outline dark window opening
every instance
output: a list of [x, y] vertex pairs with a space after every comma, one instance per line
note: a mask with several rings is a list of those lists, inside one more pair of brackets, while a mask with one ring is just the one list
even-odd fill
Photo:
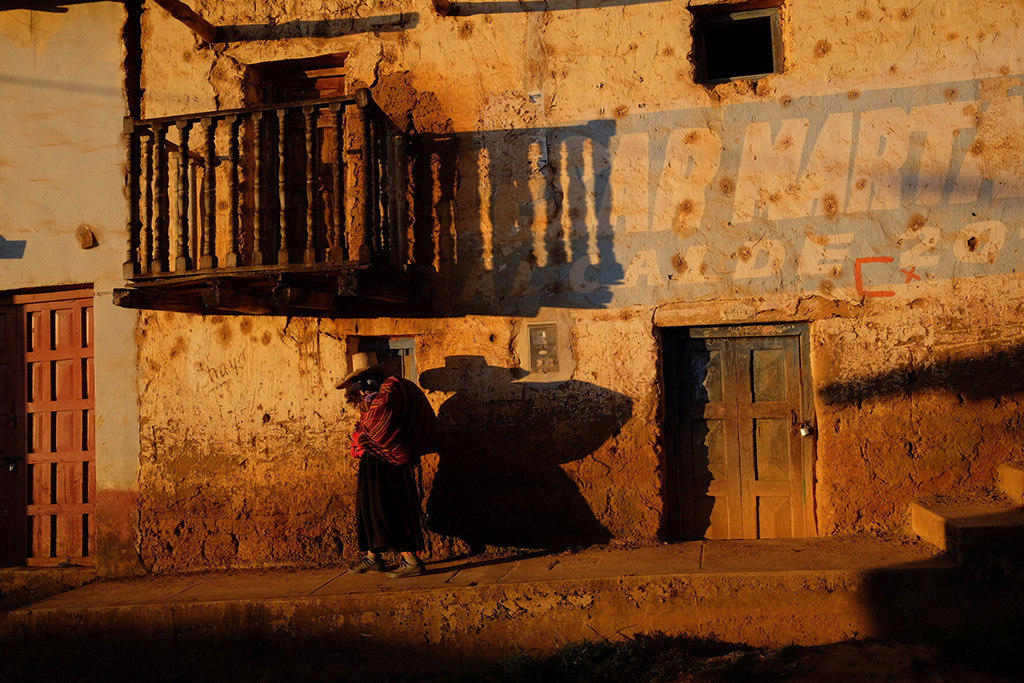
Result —
[[312, 58], [289, 60], [250, 65], [250, 69], [258, 83], [263, 104], [278, 104], [325, 99], [344, 96], [346, 92], [345, 69], [344, 64], [347, 54], [336, 54]]
[[740, 79], [751, 79], [782, 71], [781, 35], [777, 7], [737, 10], [734, 4], [726, 12], [719, 6], [713, 11], [703, 8], [695, 14], [694, 33], [697, 76], [700, 82], [717, 83]]
[[378, 362], [385, 363], [393, 359], [398, 360], [395, 364], [399, 371], [397, 375], [416, 381], [418, 376], [415, 357], [415, 344], [413, 338], [360, 337], [355, 339], [355, 350], [359, 352], [371, 352], [375, 354]]

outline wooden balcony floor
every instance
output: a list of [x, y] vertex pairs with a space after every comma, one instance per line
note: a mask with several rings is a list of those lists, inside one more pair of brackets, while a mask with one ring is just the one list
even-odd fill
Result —
[[418, 305], [408, 276], [381, 265], [367, 264], [338, 265], [318, 264], [310, 267], [294, 265], [190, 271], [186, 274], [163, 273], [137, 276], [128, 287], [114, 290], [114, 304], [126, 308], [222, 315], [247, 314], [348, 316], [355, 315], [374, 315], [375, 311], [386, 309], [392, 314], [395, 308], [410, 308]]

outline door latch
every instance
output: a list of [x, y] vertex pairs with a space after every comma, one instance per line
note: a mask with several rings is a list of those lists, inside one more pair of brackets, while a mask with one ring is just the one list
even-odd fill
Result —
[[10, 456], [4, 458], [3, 462], [7, 467], [8, 471], [12, 472], [16, 470], [18, 462], [23, 459], [22, 456]]

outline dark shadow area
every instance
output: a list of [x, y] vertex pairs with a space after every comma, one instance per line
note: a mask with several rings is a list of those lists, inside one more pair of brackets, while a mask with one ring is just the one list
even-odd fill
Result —
[[893, 395], [909, 395], [916, 392], [934, 390], [945, 390], [964, 399], [973, 401], [1016, 394], [1024, 390], [1024, 342], [1008, 348], [976, 358], [956, 358], [917, 367], [912, 366], [873, 375], [863, 379], [828, 383], [818, 390], [821, 398], [829, 404], [848, 404]]
[[598, 522], [578, 488], [559, 465], [587, 458], [619, 430], [632, 415], [632, 398], [585, 382], [570, 380], [554, 388], [537, 389], [514, 383], [514, 369], [487, 365], [480, 356], [448, 356], [445, 367], [426, 371], [420, 375], [420, 383], [425, 389], [457, 392], [439, 408], [442, 437], [437, 473], [427, 502], [428, 525], [433, 532], [462, 539], [476, 550], [489, 545], [518, 548], [559, 549], [607, 542], [612, 535]]
[[[715, 499], [708, 494], [714, 477], [711, 465], [712, 445], [717, 446], [715, 456], [721, 459], [723, 443], [721, 429], [712, 437], [708, 421], [690, 416], [702, 415], [711, 398], [721, 401], [720, 395], [709, 396], [707, 387], [721, 386], [720, 356], [713, 357], [704, 340], [692, 340], [679, 330], [663, 330], [662, 348], [665, 395], [665, 467], [666, 475], [663, 485], [664, 508], [662, 522], [662, 536], [669, 541], [702, 539], [708, 536]], [[720, 470], [723, 463], [715, 462]]]
[[969, 567], [929, 568], [923, 562], [882, 568], [867, 574], [862, 590], [864, 604], [870, 615], [876, 631], [873, 637], [909, 643], [923, 643], [939, 647], [951, 660], [967, 664], [981, 671], [1004, 675], [1018, 675], [1024, 665], [1024, 650], [1020, 646], [1024, 633], [1024, 620], [1020, 608], [1024, 603], [1024, 574], [1019, 565], [1014, 575], [981, 577]]
[[414, 28], [419, 24], [419, 14], [413, 12], [362, 18], [345, 18], [314, 21], [304, 20], [296, 20], [275, 24], [226, 25], [217, 27], [217, 42], [269, 41], [293, 38], [333, 38], [366, 33], [405, 31]]
[[659, 3], [669, 0], [532, 0], [512, 1], [448, 2], [444, 0], [433, 0], [435, 10], [443, 16], [467, 16], [516, 13], [543, 12], [596, 9]]
[[0, 259], [19, 259], [23, 258], [27, 242], [23, 240], [8, 240], [0, 235]]
[[487, 559], [472, 559], [476, 557], [486, 558], [486, 555], [465, 554], [443, 560], [443, 567], [436, 567], [438, 563], [430, 562], [426, 563], [425, 575], [442, 574], [467, 570], [488, 566], [493, 566], [511, 563], [523, 560], [541, 557], [551, 554], [551, 551], [544, 551], [523, 552]]

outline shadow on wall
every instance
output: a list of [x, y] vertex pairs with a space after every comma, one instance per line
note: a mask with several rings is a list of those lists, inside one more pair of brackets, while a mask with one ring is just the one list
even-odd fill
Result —
[[23, 258], [26, 246], [26, 241], [22, 240], [8, 240], [0, 235], [0, 259], [19, 259]]
[[958, 396], [962, 400], [974, 401], [1024, 393], [1024, 342], [982, 356], [951, 358], [920, 366], [911, 366], [869, 376], [863, 379], [825, 384], [818, 392], [827, 404], [850, 404], [873, 398], [933, 390], [945, 390]]
[[617, 129], [615, 120], [598, 120], [577, 126], [485, 131], [466, 135], [422, 136], [412, 150], [414, 189], [413, 212], [417, 235], [414, 245], [413, 261], [428, 268], [427, 278], [433, 284], [435, 305], [447, 314], [534, 315], [541, 305], [585, 309], [606, 307], [612, 300], [611, 287], [622, 283], [624, 271], [615, 254], [612, 215], [612, 143]]
[[559, 465], [585, 459], [619, 431], [632, 414], [632, 398], [586, 382], [568, 381], [555, 388], [539, 389], [514, 383], [515, 369], [487, 365], [480, 356], [449, 356], [444, 367], [422, 372], [420, 382], [425, 389], [456, 392], [438, 410], [443, 438], [437, 472], [427, 504], [428, 526], [432, 531], [464, 540], [476, 551], [487, 545], [541, 549], [557, 549], [607, 542], [612, 535], [595, 517], [577, 486]]
[[222, 42], [268, 41], [292, 38], [332, 38], [365, 33], [405, 31], [416, 27], [419, 22], [419, 13], [412, 12], [363, 18], [350, 18], [328, 19], [316, 21], [297, 20], [274, 24], [226, 25], [217, 27], [217, 39]]

